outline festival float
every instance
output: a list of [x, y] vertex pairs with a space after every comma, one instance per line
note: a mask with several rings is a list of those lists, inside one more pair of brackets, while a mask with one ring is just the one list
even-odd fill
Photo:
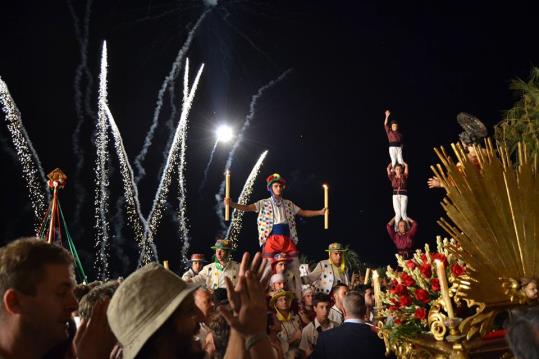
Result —
[[[427, 244], [424, 250], [417, 250], [409, 260], [397, 255], [399, 269], [387, 268], [388, 287], [382, 292], [377, 273], [373, 273], [379, 335], [385, 342], [387, 355], [392, 353], [400, 358], [512, 358], [505, 336], [504, 324], [514, 312], [538, 304], [536, 287], [539, 276], [539, 182], [537, 176], [537, 128], [532, 129], [532, 136], [526, 137], [532, 125], [536, 126], [537, 119], [529, 120], [529, 111], [521, 111], [520, 115], [527, 117], [530, 126], [523, 126], [520, 120], [503, 121], [496, 127], [496, 146], [490, 138], [466, 147], [460, 143], [451, 145], [453, 156], [442, 147], [434, 149], [441, 163], [430, 167], [446, 193], [441, 204], [447, 216], [437, 221], [451, 239], [437, 238], [437, 248], [433, 253]], [[537, 106], [524, 96], [520, 106]]]

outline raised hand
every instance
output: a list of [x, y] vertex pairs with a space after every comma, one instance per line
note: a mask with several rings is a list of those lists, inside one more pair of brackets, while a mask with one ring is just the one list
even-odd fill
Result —
[[239, 277], [235, 288], [230, 279], [225, 277], [228, 299], [232, 309], [228, 310], [222, 306], [218, 308], [220, 312], [231, 327], [237, 331], [244, 337], [264, 333], [266, 329], [266, 307], [265, 290], [269, 278], [269, 274], [267, 262], [258, 252], [249, 266], [249, 253], [244, 253], [240, 266]]
[[429, 188], [441, 188], [442, 186], [440, 180], [436, 177], [432, 177], [428, 179], [427, 183]]

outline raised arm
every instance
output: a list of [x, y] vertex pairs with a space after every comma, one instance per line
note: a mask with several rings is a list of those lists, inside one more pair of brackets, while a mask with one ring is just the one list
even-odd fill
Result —
[[408, 166], [408, 165], [405, 161], [404, 164], [404, 176], [407, 177], [409, 173]]
[[390, 163], [389, 163], [386, 169], [388, 177], [391, 177], [392, 168], [392, 164]]
[[385, 117], [384, 126], [387, 127], [388, 123], [389, 115], [390, 117], [390, 112], [389, 110], [385, 110]]
[[255, 204], [250, 204], [246, 205], [240, 204], [234, 202], [229, 198], [225, 198], [224, 200], [224, 204], [227, 205], [227, 204], [231, 207], [238, 210], [242, 211], [251, 212], [256, 212], [256, 208]]

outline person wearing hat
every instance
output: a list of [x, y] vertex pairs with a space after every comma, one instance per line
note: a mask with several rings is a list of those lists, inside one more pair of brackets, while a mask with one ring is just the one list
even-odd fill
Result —
[[348, 286], [350, 282], [348, 271], [344, 257], [344, 253], [348, 250], [340, 243], [331, 243], [326, 251], [329, 253], [329, 258], [325, 260], [320, 261], [312, 272], [301, 278], [307, 283], [312, 283], [315, 287], [317, 292], [322, 292], [328, 294], [331, 292], [332, 288], [339, 284], [344, 284]]
[[[195, 303], [193, 293], [200, 286], [186, 283], [175, 274], [156, 263], [150, 263], [131, 274], [126, 280], [122, 282], [112, 298], [108, 307], [106, 315], [110, 328], [123, 348], [123, 359], [146, 358], [179, 358], [200, 359], [204, 357], [204, 352], [195, 344], [194, 337], [198, 331], [201, 314]], [[266, 323], [264, 292], [264, 277], [258, 276], [257, 254], [250, 265], [248, 254], [244, 254], [242, 264], [245, 268], [252, 267], [241, 277], [242, 285], [233, 289], [229, 278], [228, 296], [234, 301], [233, 309], [218, 308], [232, 329], [243, 338], [239, 343], [233, 344], [229, 341], [225, 357], [240, 357], [228, 351], [247, 352], [254, 358], [271, 358], [271, 344], [265, 331]], [[249, 298], [249, 300], [241, 300], [237, 298]]]
[[208, 289], [213, 290], [217, 288], [226, 288], [225, 277], [229, 277], [233, 284], [236, 285], [239, 269], [239, 264], [231, 259], [230, 256], [232, 249], [230, 240], [224, 240], [218, 239], [215, 244], [211, 248], [215, 250], [215, 261], [203, 267], [201, 271], [196, 275], [192, 277], [189, 281], [195, 283], [204, 284]]
[[280, 290], [272, 296], [269, 306], [275, 310], [277, 319], [281, 322], [282, 328], [278, 335], [280, 338], [283, 345], [283, 353], [285, 354], [285, 358], [289, 358], [291, 359], [296, 358], [296, 354], [299, 354], [299, 343], [301, 339], [301, 328], [302, 328], [300, 320], [298, 316], [292, 312], [292, 301], [295, 297], [294, 293], [286, 290]]
[[399, 130], [397, 122], [393, 120], [389, 122], [390, 111], [386, 109], [385, 116], [384, 127], [388, 138], [389, 146], [389, 151], [391, 162], [391, 166], [394, 168], [397, 163], [404, 165], [403, 157], [402, 152], [403, 140], [403, 136]]
[[274, 257], [271, 263], [272, 272], [276, 274], [282, 274], [285, 280], [285, 284], [286, 288], [294, 292], [294, 293], [298, 299], [301, 295], [301, 287], [296, 287], [295, 279], [294, 278], [294, 274], [289, 268], [290, 264], [292, 260], [286, 253], [277, 253]]
[[327, 209], [315, 210], [306, 210], [302, 209], [289, 200], [283, 198], [283, 192], [286, 187], [286, 181], [279, 173], [274, 173], [266, 178], [266, 187], [271, 196], [268, 198], [262, 199], [255, 203], [246, 205], [235, 203], [229, 198], [225, 198], [225, 205], [228, 205], [235, 209], [242, 211], [254, 212], [258, 213], [257, 219], [259, 238], [259, 244], [262, 248], [263, 255], [267, 258], [272, 258], [278, 253], [285, 253], [292, 259], [290, 269], [294, 276], [295, 287], [301, 288], [297, 245], [298, 241], [295, 219], [296, 214], [305, 217], [323, 216]]
[[192, 278], [200, 272], [203, 267], [204, 263], [208, 263], [207, 262], [204, 257], [204, 254], [195, 253], [193, 254], [192, 254], [190, 259], [188, 262], [190, 263], [190, 267], [182, 276], [182, 280], [187, 281]]

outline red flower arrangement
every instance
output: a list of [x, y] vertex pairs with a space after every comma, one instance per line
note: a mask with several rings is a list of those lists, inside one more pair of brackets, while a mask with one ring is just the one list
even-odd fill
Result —
[[413, 259], [406, 260], [397, 255], [399, 267], [399, 271], [395, 271], [389, 266], [386, 274], [388, 278], [389, 286], [382, 296], [382, 301], [384, 305], [381, 316], [386, 318], [384, 327], [391, 330], [390, 337], [402, 335], [413, 335], [421, 331], [428, 331], [428, 314], [432, 303], [440, 297], [440, 282], [434, 269], [434, 260], [441, 260], [445, 265], [447, 277], [451, 283], [451, 278], [459, 277], [466, 274], [466, 267], [462, 263], [458, 263], [456, 259], [444, 249], [444, 245], [439, 239], [438, 244], [438, 252], [430, 253], [428, 245], [425, 246], [425, 251], [417, 250]]

